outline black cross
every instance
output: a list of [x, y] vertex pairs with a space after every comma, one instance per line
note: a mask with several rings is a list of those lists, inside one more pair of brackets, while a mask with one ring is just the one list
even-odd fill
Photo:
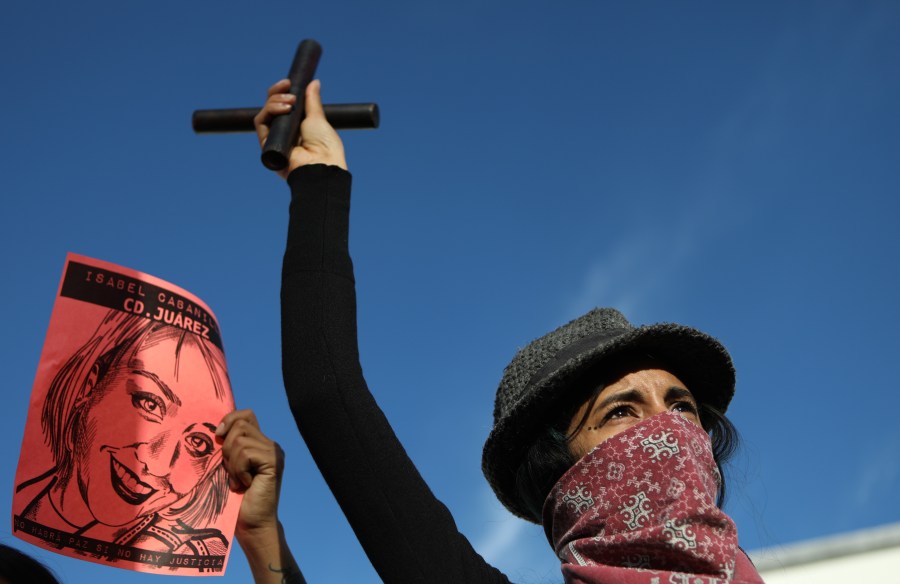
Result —
[[[306, 39], [299, 44], [288, 75], [291, 84], [290, 93], [297, 97], [296, 106], [287, 114], [278, 116], [273, 119], [261, 158], [264, 165], [273, 170], [281, 170], [287, 166], [290, 151], [298, 142], [300, 124], [305, 114], [305, 89], [313, 79], [322, 51], [321, 45], [316, 40]], [[253, 119], [262, 107], [252, 108], [242, 108], [195, 110], [192, 116], [192, 126], [196, 133], [246, 132], [254, 131]], [[378, 105], [374, 103], [359, 103], [355, 104], [331, 104], [323, 106], [326, 119], [336, 129], [354, 129], [377, 128], [380, 120]]]

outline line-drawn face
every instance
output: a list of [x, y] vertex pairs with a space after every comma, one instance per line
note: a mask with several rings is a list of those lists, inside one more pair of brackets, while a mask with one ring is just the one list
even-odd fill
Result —
[[102, 523], [109, 525], [123, 525], [137, 518], [166, 508], [190, 493], [208, 473], [211, 464], [216, 460], [215, 425], [225, 412], [217, 413], [216, 407], [222, 403], [217, 397], [212, 372], [196, 340], [188, 334], [179, 348], [178, 339], [168, 338], [145, 342], [129, 362], [125, 362], [98, 387], [86, 413], [83, 436], [77, 441], [75, 455], [76, 473], [80, 490], [93, 516]]

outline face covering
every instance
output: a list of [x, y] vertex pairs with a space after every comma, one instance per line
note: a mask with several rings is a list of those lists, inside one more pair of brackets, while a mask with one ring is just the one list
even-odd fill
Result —
[[566, 583], [603, 584], [698, 584], [763, 583], [754, 568], [738, 546], [736, 528], [732, 520], [717, 507], [715, 502], [720, 475], [713, 457], [709, 438], [702, 428], [674, 412], [665, 412], [647, 419], [601, 443], [566, 472], [550, 492], [543, 509], [543, 522], [548, 539], [562, 562], [562, 568]]

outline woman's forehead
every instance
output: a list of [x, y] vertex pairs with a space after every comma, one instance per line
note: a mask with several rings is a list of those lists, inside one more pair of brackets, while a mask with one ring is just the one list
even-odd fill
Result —
[[[151, 372], [157, 378], [174, 390], [188, 386], [195, 391], [207, 386], [213, 389], [227, 378], [224, 369], [204, 351], [199, 342], [188, 337], [181, 339], [171, 336], [143, 343], [128, 362], [128, 367], [133, 371]], [[219, 396], [220, 401], [225, 396]]]
[[657, 367], [651, 367], [638, 369], [626, 372], [610, 380], [605, 386], [604, 391], [609, 390], [634, 389], [639, 391], [654, 388], [658, 388], [679, 387], [684, 389], [688, 389], [683, 381], [675, 374], [669, 370]]
[[642, 371], [647, 371], [651, 370], [665, 373], [682, 382], [682, 386], [686, 387], [677, 372], [677, 368], [650, 355], [643, 353], [626, 353], [607, 360], [591, 368], [583, 379], [593, 387], [606, 387], [618, 383], [627, 378]]

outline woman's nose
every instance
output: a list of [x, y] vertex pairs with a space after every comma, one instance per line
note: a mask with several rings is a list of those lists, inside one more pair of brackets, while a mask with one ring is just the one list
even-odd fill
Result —
[[668, 405], [664, 401], [654, 400], [649, 402], [647, 406], [647, 411], [648, 417], [652, 416], [668, 411]]
[[136, 450], [136, 456], [149, 474], [158, 477], [166, 477], [170, 472], [178, 453], [178, 440], [167, 431], [156, 435], [147, 441], [139, 443]]

